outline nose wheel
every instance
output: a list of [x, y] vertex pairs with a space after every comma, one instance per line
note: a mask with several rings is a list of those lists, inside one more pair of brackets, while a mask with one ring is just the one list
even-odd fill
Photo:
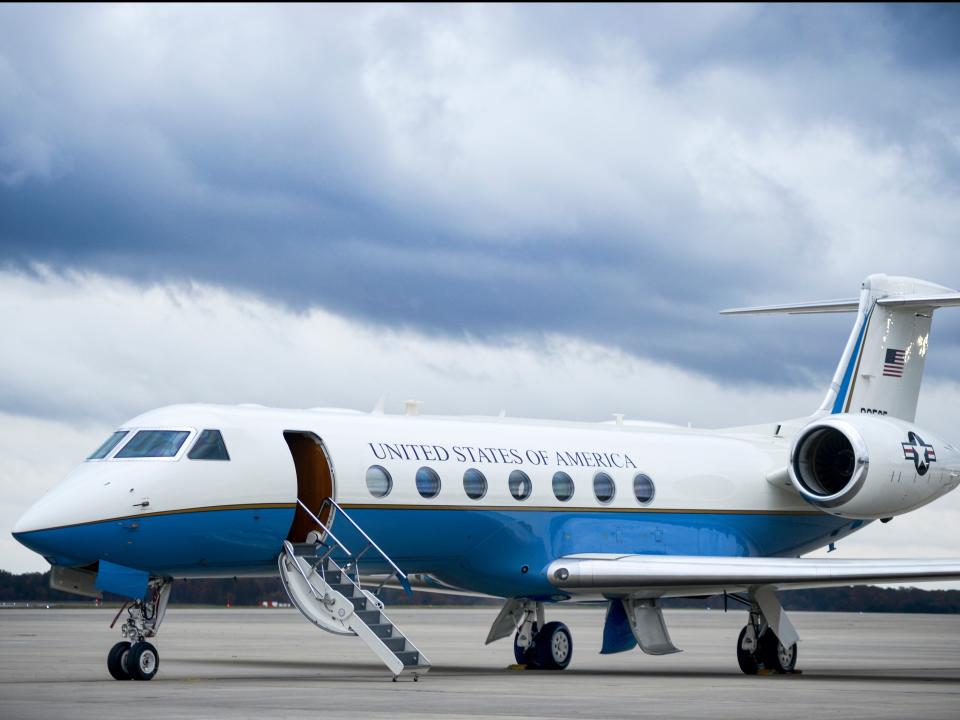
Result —
[[113, 646], [108, 654], [107, 663], [109, 673], [115, 680], [151, 680], [157, 673], [159, 666], [159, 653], [153, 644], [143, 641], [133, 643], [122, 641]]
[[108, 670], [111, 676], [117, 680], [128, 680], [132, 679], [126, 664], [131, 646], [131, 643], [127, 641], [121, 641], [114, 645], [108, 653], [107, 664]]

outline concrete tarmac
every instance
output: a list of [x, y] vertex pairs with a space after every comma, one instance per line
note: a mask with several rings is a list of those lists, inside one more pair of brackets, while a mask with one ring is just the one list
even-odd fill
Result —
[[105, 657], [120, 632], [108, 629], [114, 610], [0, 609], [0, 719], [65, 718], [76, 720], [175, 718], [502, 718], [804, 718], [960, 718], [960, 616], [792, 613], [801, 638], [797, 676], [743, 677], [735, 660], [735, 641], [746, 616], [744, 611], [666, 611], [674, 642], [686, 652], [653, 658], [636, 650], [612, 656], [599, 656], [603, 615], [602, 608], [548, 608], [548, 618], [566, 621], [572, 632], [575, 652], [570, 667], [561, 673], [508, 670], [513, 661], [511, 639], [486, 646], [482, 643], [497, 610], [491, 608], [387, 609], [393, 619], [420, 647], [435, 666], [420, 682], [391, 682], [389, 673], [359, 639], [332, 636], [309, 625], [295, 610], [239, 609], [170, 609], [157, 639], [161, 670], [152, 682], [116, 682], [107, 675]]

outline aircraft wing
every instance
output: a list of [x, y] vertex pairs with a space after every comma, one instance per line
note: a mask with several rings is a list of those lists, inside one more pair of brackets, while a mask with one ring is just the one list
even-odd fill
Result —
[[555, 560], [548, 568], [548, 578], [557, 588], [574, 595], [630, 596], [636, 598], [699, 596], [744, 591], [765, 586], [781, 589], [797, 589], [866, 584], [960, 580], [960, 559], [850, 559], [660, 556], [601, 554], [577, 554]]

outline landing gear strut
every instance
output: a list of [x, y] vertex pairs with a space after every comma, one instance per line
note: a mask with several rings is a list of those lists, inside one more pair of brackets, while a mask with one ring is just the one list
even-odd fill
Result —
[[146, 600], [136, 600], [123, 606], [111, 624], [111, 629], [126, 609], [127, 617], [120, 630], [125, 640], [114, 645], [108, 653], [107, 665], [110, 675], [117, 680], [151, 680], [157, 673], [159, 666], [159, 654], [155, 646], [145, 639], [155, 637], [165, 613], [172, 584], [169, 579], [156, 579], [150, 581]]
[[545, 623], [543, 603], [527, 603], [524, 609], [523, 620], [517, 630], [514, 640], [514, 653], [517, 664], [525, 665], [528, 669], [561, 670], [568, 666], [572, 657], [573, 646], [571, 633], [565, 624], [556, 621]]

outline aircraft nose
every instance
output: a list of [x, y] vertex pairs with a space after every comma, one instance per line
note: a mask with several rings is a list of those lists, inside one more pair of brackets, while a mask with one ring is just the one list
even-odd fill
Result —
[[90, 560], [77, 556], [77, 540], [75, 527], [78, 519], [78, 507], [81, 501], [82, 489], [71, 482], [56, 487], [38, 500], [25, 511], [15, 523], [12, 529], [13, 538], [29, 549], [43, 556], [50, 564], [73, 565], [84, 564]]
[[17, 541], [29, 549], [43, 556], [51, 565], [58, 564], [72, 565], [79, 564], [70, 554], [69, 549], [63, 539], [55, 537], [55, 530], [45, 526], [44, 519], [50, 515], [49, 500], [45, 497], [35, 503], [17, 520], [12, 529], [12, 535]]

